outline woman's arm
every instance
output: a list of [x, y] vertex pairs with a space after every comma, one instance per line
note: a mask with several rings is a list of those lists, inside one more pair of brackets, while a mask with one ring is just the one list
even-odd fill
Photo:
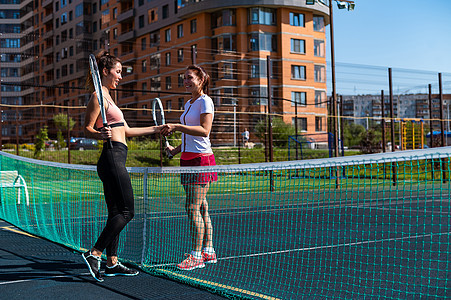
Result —
[[140, 127], [136, 127], [132, 128], [128, 126], [127, 122], [124, 121], [125, 131], [126, 138], [127, 137], [133, 137], [147, 135], [155, 134], [160, 132], [162, 126], [158, 126]]
[[213, 114], [209, 113], [204, 113], [200, 115], [200, 126], [192, 126], [180, 124], [165, 124], [161, 132], [164, 135], [168, 135], [173, 132], [177, 131], [194, 136], [207, 137], [209, 136], [212, 126]]
[[179, 146], [175, 147], [175, 148], [169, 145], [166, 149], [168, 149], [173, 156], [174, 156], [181, 152], [181, 145], [182, 147], [181, 143]]

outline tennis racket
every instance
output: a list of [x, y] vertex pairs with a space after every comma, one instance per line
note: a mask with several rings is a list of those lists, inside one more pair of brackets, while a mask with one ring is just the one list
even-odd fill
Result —
[[[155, 98], [152, 102], [152, 116], [156, 126], [164, 125], [165, 123], [165, 119], [163, 107], [160, 99], [159, 98]], [[168, 149], [166, 149], [166, 154], [170, 160], [173, 156]], [[165, 145], [167, 147], [169, 146], [169, 143], [166, 137], [167, 136], [163, 136]]]
[[[103, 95], [102, 88], [101, 80], [98, 67], [95, 56], [91, 53], [89, 56], [89, 62], [94, 86], [97, 98], [100, 108], [103, 126], [106, 127], [108, 126], [106, 118], [105, 108]], [[113, 146], [110, 137], [107, 140], [107, 147], [112, 150]]]

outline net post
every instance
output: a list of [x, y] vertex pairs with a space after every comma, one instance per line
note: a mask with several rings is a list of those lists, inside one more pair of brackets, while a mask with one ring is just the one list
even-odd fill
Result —
[[142, 248], [141, 257], [141, 266], [143, 266], [147, 247], [147, 207], [149, 202], [148, 199], [147, 180], [148, 182], [148, 170], [149, 169], [145, 168], [143, 179], [143, 230], [142, 234], [143, 238]]
[[[390, 109], [391, 129], [391, 136], [392, 152], [395, 152], [395, 128], [394, 123], [395, 119], [394, 116], [393, 95], [392, 71], [392, 70], [393, 69], [389, 68], [388, 67], [389, 85], [389, 91]], [[396, 186], [397, 182], [397, 176], [396, 163], [392, 162], [391, 165], [392, 165], [393, 181], [393, 186]]]
[[[441, 146], [444, 147], [445, 145], [444, 123], [443, 108], [443, 100], [442, 77], [442, 73], [438, 73], [439, 94], [440, 110], [440, 116], [441, 136]], [[442, 162], [442, 175], [443, 183], [447, 183], [447, 159], [443, 157]]]
[[[272, 122], [272, 101], [271, 88], [272, 90], [271, 83], [271, 79], [272, 75], [271, 70], [271, 59], [269, 55], [267, 57], [267, 82], [268, 104], [267, 102], [268, 110], [268, 114], [267, 118], [268, 126], [268, 134], [269, 156], [269, 162], [273, 162], [274, 157], [273, 156], [273, 143]], [[273, 172], [271, 169], [270, 174], [270, 183], [271, 191], [275, 191], [274, 182]]]
[[67, 110], [67, 138], [68, 156], [68, 162], [69, 164], [71, 163], [71, 159], [70, 142], [70, 110], [68, 105]]

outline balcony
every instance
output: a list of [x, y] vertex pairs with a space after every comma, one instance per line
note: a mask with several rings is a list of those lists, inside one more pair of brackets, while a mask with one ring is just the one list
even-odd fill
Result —
[[53, 32], [54, 34], [53, 30], [48, 30], [50, 31], [46, 31], [43, 36], [44, 39], [53, 38]]
[[43, 24], [46, 24], [50, 22], [53, 22], [53, 13], [51, 13], [47, 15], [43, 18]]
[[134, 18], [135, 14], [135, 9], [133, 8], [130, 9], [118, 15], [117, 20], [118, 23], [121, 23], [133, 18]]
[[42, 3], [42, 7], [44, 8], [50, 5], [50, 7], [53, 3], [53, 0], [43, 0]]
[[131, 31], [125, 33], [118, 36], [118, 43], [122, 43], [127, 41], [132, 40], [136, 38], [136, 34], [135, 30], [131, 30]]
[[43, 51], [42, 55], [45, 56], [52, 54], [54, 51], [53, 52], [53, 47], [48, 47]]

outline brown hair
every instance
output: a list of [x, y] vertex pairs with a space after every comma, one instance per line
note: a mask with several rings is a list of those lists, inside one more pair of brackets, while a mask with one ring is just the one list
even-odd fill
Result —
[[[103, 69], [106, 68], [107, 70], [111, 70], [118, 62], [121, 63], [121, 60], [115, 56], [110, 54], [108, 51], [104, 50], [100, 50], [97, 54], [96, 56], [96, 60], [101, 78], [103, 75]], [[92, 78], [91, 70], [89, 69], [86, 79], [86, 87], [91, 93], [95, 90]]]
[[202, 87], [202, 91], [206, 94], [208, 94], [208, 87], [210, 83], [210, 77], [206, 71], [201, 66], [197, 65], [191, 65], [187, 67], [186, 70], [190, 70], [194, 71], [199, 78], [203, 81]]

